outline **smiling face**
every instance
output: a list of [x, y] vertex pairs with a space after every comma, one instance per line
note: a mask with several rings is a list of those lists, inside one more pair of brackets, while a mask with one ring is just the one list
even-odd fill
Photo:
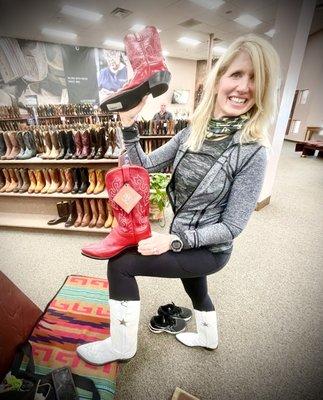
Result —
[[217, 88], [217, 96], [213, 114], [215, 118], [220, 118], [224, 116], [231, 116], [236, 117], [249, 111], [255, 105], [254, 90], [255, 92], [254, 83], [254, 70], [250, 56], [245, 51], [241, 51], [234, 59], [220, 79]]

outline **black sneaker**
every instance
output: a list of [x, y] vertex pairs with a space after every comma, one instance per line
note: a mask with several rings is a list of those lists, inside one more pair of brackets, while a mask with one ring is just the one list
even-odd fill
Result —
[[181, 319], [185, 321], [189, 321], [190, 320], [192, 316], [192, 311], [189, 309], [184, 307], [180, 307], [176, 306], [173, 302], [170, 304], [164, 305], [159, 307], [158, 312], [159, 315], [166, 315], [176, 319]]
[[159, 333], [166, 332], [172, 334], [177, 334], [184, 331], [186, 328], [186, 323], [184, 320], [180, 319], [175, 319], [165, 315], [156, 315], [158, 316], [153, 316], [150, 321], [149, 328], [153, 333]]

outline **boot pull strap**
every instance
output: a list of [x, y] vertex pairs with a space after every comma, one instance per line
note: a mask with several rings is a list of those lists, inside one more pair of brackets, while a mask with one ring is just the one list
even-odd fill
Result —
[[124, 182], [125, 183], [129, 183], [130, 181], [130, 170], [129, 165], [126, 165], [122, 166], [122, 167]]

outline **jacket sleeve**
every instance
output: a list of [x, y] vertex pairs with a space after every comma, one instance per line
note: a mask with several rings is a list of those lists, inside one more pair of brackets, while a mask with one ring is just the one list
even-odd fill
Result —
[[223, 243], [231, 241], [240, 234], [245, 227], [251, 215], [255, 208], [263, 183], [267, 161], [266, 147], [260, 146], [256, 151], [243, 165], [236, 175], [232, 184], [226, 207], [222, 214], [219, 222], [209, 226], [205, 226], [194, 230], [187, 230], [180, 235], [184, 244], [184, 248], [191, 248]]
[[148, 170], [148, 172], [158, 172], [162, 170], [173, 163], [175, 157], [179, 147], [181, 138], [185, 131], [183, 130], [179, 132], [164, 145], [158, 148], [152, 152], [148, 155], [144, 152], [140, 144], [140, 140], [137, 127], [134, 125], [131, 127], [123, 129], [123, 137], [126, 151], [131, 163], [133, 164], [142, 166]]

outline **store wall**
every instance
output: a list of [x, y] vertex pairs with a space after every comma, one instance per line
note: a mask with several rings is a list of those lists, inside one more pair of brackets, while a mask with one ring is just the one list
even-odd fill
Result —
[[320, 138], [323, 141], [323, 78], [323, 30], [314, 34], [309, 37], [303, 62], [302, 67], [297, 86], [297, 90], [309, 90], [307, 99], [305, 104], [300, 104], [300, 95], [298, 98], [293, 115], [292, 120], [301, 122], [297, 133], [293, 133], [294, 124], [292, 123], [288, 134], [285, 138], [292, 140], [304, 140], [307, 127], [322, 127], [321, 136], [313, 135], [312, 139]]
[[[146, 119], [151, 119], [156, 112], [158, 112], [162, 103], [167, 105], [167, 110], [173, 113], [173, 116], [178, 118], [182, 117], [186, 118], [191, 116], [193, 112], [195, 91], [196, 67], [197, 63], [195, 60], [190, 60], [171, 57], [166, 59], [166, 63], [172, 75], [168, 91], [164, 94], [154, 99], [150, 96], [141, 114], [142, 117]], [[189, 95], [187, 104], [172, 104], [172, 98], [174, 90], [179, 90], [177, 89], [187, 90], [189, 91]]]

